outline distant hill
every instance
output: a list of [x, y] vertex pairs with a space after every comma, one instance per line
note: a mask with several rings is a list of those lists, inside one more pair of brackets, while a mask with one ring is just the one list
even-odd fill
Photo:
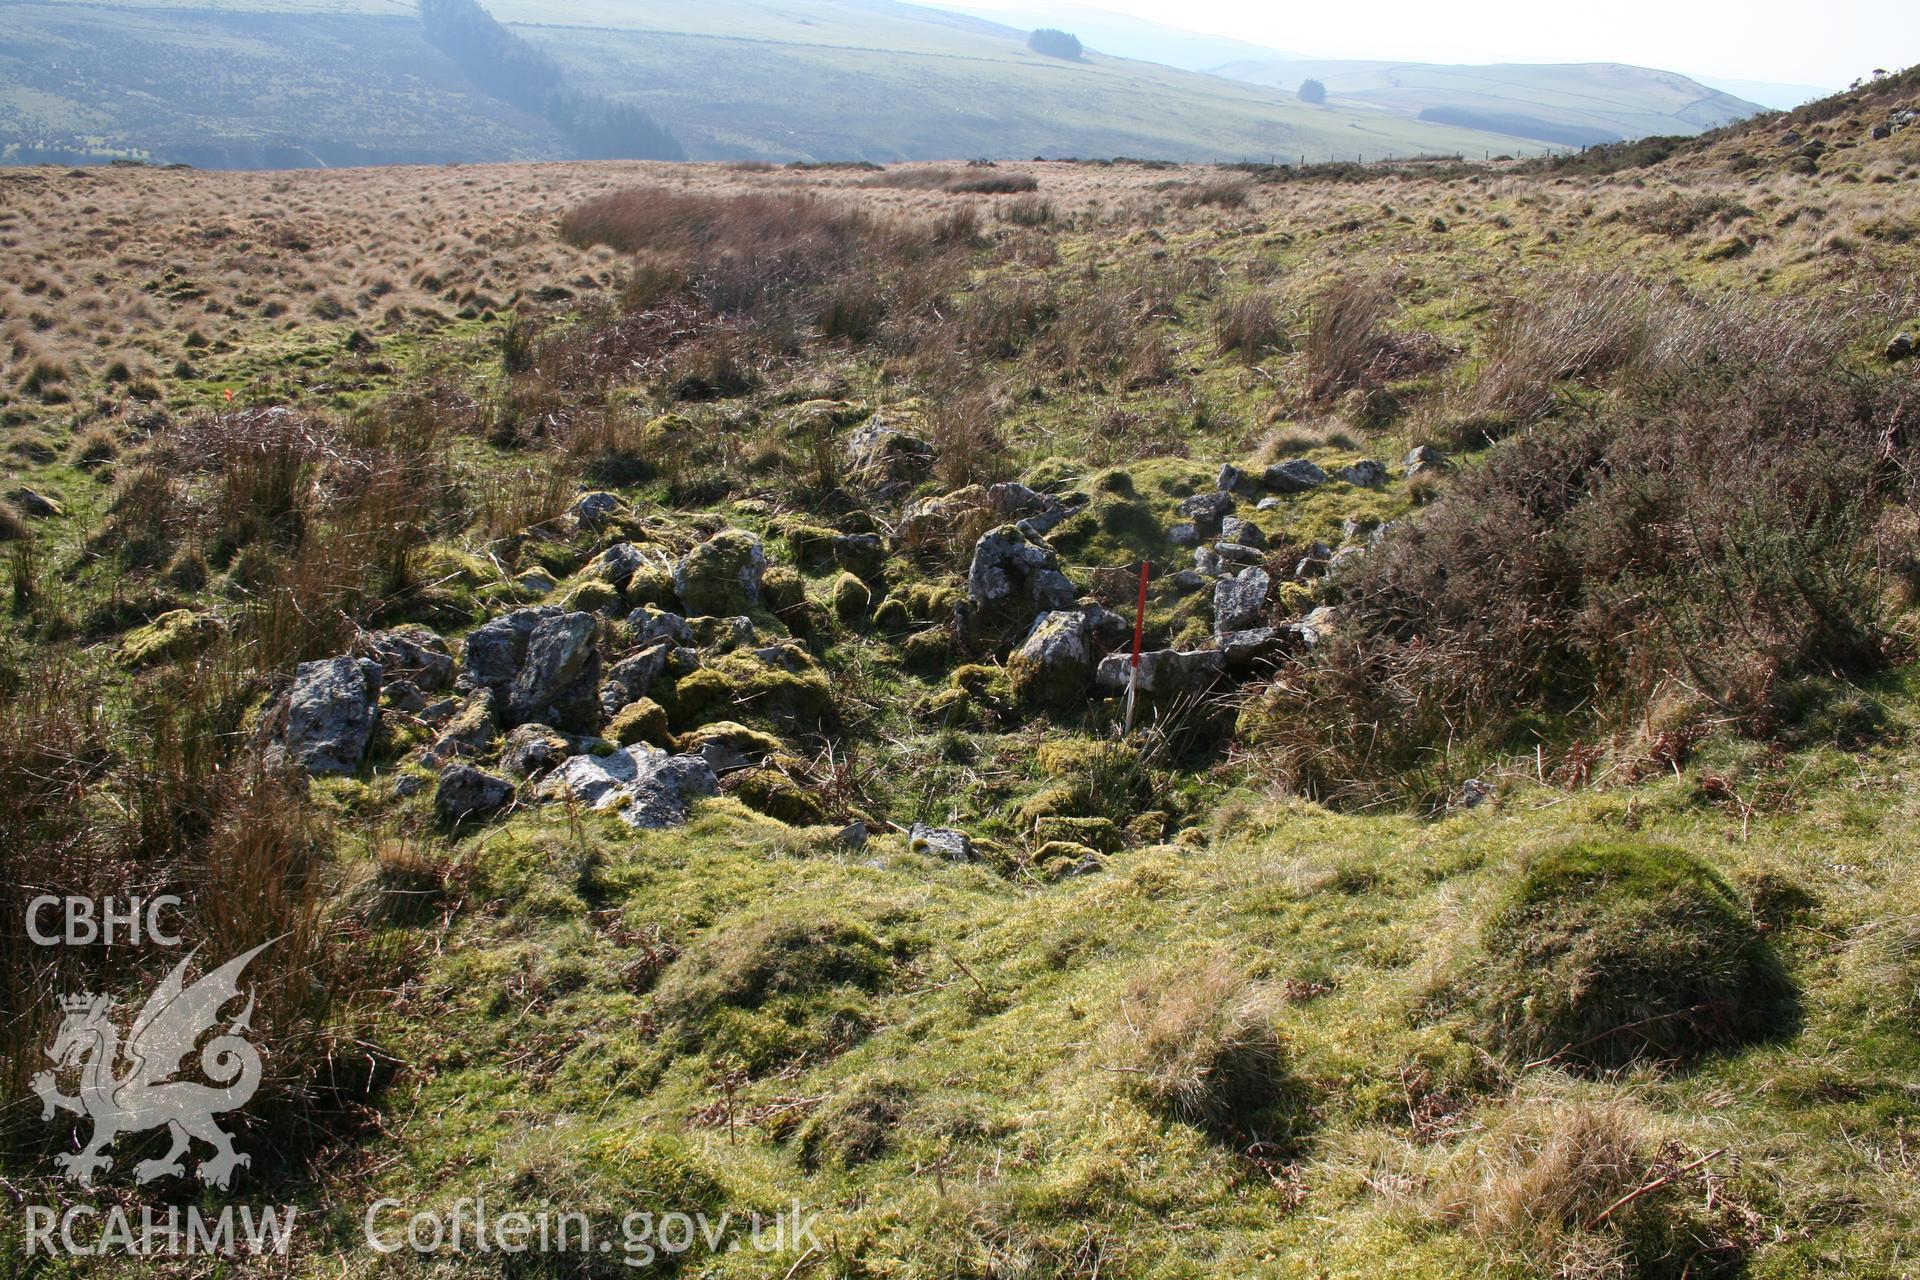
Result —
[[1760, 105], [1708, 87], [1679, 74], [1612, 63], [1466, 66], [1398, 62], [1300, 61], [1229, 62], [1214, 69], [1220, 76], [1291, 92], [1305, 79], [1317, 79], [1327, 86], [1331, 106], [1372, 107], [1419, 120], [1480, 129], [1517, 139], [1563, 146], [1593, 145], [1650, 136], [1694, 134], [1763, 112]]
[[[1025, 47], [1028, 31], [970, 16], [880, 0], [497, 0], [484, 6], [519, 50], [500, 64], [532, 66], [569, 110], [502, 84], [456, 44], [428, 39], [412, 0], [11, 0], [0, 4], [0, 158], [13, 162], [133, 158], [232, 167], [566, 158], [602, 154], [606, 123], [643, 111], [692, 159], [867, 160], [1126, 156], [1182, 160], [1348, 159], [1525, 148], [1474, 127], [1387, 110], [1357, 99], [1315, 109], [1278, 90], [1091, 51], [1075, 62], [1040, 56]], [[577, 119], [579, 103], [592, 111], [591, 129]]]
[[803, 8], [770, 0], [569, 0], [496, 0], [491, 7], [596, 93], [637, 92], [636, 101], [671, 127], [695, 157], [905, 160], [977, 156], [1004, 158], [1116, 156], [1202, 160], [1327, 158], [1474, 151], [1490, 143], [1483, 131], [1391, 115], [1359, 104], [1331, 112], [1306, 107], [1287, 93], [1103, 53], [1085, 31], [1075, 31], [1091, 48], [1080, 61], [1064, 62], [1027, 49], [1028, 29], [886, 0], [814, 0]]
[[1695, 76], [1699, 83], [1771, 109], [1790, 110], [1836, 93], [1835, 87], [1701, 76]]
[[1278, 50], [1241, 40], [1198, 33], [1102, 9], [1078, 5], [1034, 3], [1023, 8], [1009, 10], [981, 8], [971, 4], [932, 0], [943, 7], [1017, 28], [1055, 27], [1070, 30], [1092, 49], [1114, 56], [1149, 61], [1187, 70], [1204, 71], [1228, 62], [1243, 61], [1300, 60], [1308, 55]]

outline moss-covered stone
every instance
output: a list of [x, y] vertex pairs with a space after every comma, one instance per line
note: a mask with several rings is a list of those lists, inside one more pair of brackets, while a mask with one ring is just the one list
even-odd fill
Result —
[[776, 736], [733, 721], [720, 720], [694, 728], [679, 736], [679, 749], [684, 752], [708, 755], [719, 769], [732, 769], [759, 763], [784, 750], [785, 744]]
[[1032, 871], [1042, 880], [1052, 882], [1077, 874], [1084, 874], [1091, 870], [1103, 868], [1106, 860], [1100, 851], [1087, 845], [1067, 840], [1050, 840], [1036, 849], [1032, 861]]
[[127, 633], [121, 644], [121, 662], [130, 668], [139, 669], [165, 662], [174, 662], [197, 656], [215, 643], [224, 631], [223, 624], [213, 615], [186, 609], [178, 609], [161, 614], [148, 623]]
[[747, 530], [727, 529], [714, 535], [684, 556], [674, 570], [674, 588], [688, 615], [734, 615], [746, 613], [759, 604], [767, 562], [759, 537]]
[[776, 566], [767, 569], [762, 582], [762, 596], [766, 607], [785, 621], [791, 613], [805, 609], [807, 602], [805, 582], [798, 572], [789, 567]]
[[679, 607], [672, 573], [663, 567], [647, 566], [636, 570], [628, 582], [625, 591], [626, 603], [631, 607], [647, 606], [674, 611]]
[[589, 579], [574, 586], [561, 600], [561, 607], [568, 612], [584, 612], [607, 615], [617, 612], [622, 606], [621, 592], [614, 585], [599, 579]]
[[603, 731], [605, 737], [623, 746], [646, 743], [671, 751], [678, 750], [678, 740], [671, 730], [666, 709], [652, 698], [642, 698], [623, 707]]
[[865, 619], [872, 602], [872, 590], [857, 576], [850, 572], [843, 572], [834, 580], [831, 590], [831, 599], [834, 613], [844, 624], [855, 625]]
[[1024, 706], [1063, 710], [1086, 704], [1093, 678], [1093, 650], [1085, 615], [1076, 611], [1058, 611], [1042, 615], [1008, 660], [1007, 675], [1014, 697]]
[[1138, 749], [1133, 744], [1112, 739], [1062, 738], [1044, 742], [1035, 754], [1035, 762], [1041, 772], [1052, 778], [1076, 779], [1100, 770], [1129, 769], [1135, 766], [1139, 757]]
[[729, 775], [722, 786], [724, 790], [751, 808], [792, 826], [814, 826], [828, 822], [827, 810], [816, 796], [781, 769], [770, 767], [745, 769]]
[[1075, 817], [1054, 815], [1037, 818], [1033, 824], [1032, 833], [1035, 840], [1043, 842], [1064, 841], [1086, 845], [1104, 852], [1112, 852], [1122, 845], [1119, 831], [1114, 822], [1104, 817]]
[[953, 636], [948, 628], [934, 627], [909, 635], [902, 647], [902, 662], [908, 669], [921, 672], [936, 672], [950, 661], [953, 650]]
[[771, 650], [735, 651], [679, 679], [661, 698], [676, 728], [684, 730], [719, 719], [766, 722], [783, 733], [814, 731], [834, 720], [832, 686], [816, 662], [800, 646], [791, 643]]
[[833, 529], [808, 523], [798, 518], [786, 518], [775, 525], [776, 530], [786, 541], [790, 552], [795, 562], [807, 569], [817, 569], [833, 563], [833, 541], [838, 535]]
[[683, 731], [720, 719], [731, 719], [735, 712], [735, 691], [732, 681], [723, 673], [713, 668], [703, 667], [682, 676], [669, 687], [656, 688], [674, 726]]

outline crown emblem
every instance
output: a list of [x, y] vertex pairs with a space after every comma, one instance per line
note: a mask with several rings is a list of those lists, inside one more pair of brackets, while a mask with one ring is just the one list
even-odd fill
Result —
[[71, 1013], [82, 1013], [89, 1012], [100, 997], [88, 992], [81, 992], [60, 997], [60, 1003], [64, 1012]]

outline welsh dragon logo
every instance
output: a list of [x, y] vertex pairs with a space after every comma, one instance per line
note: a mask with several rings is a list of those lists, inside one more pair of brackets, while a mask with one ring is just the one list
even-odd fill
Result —
[[[111, 1015], [115, 1003], [106, 995], [80, 994], [61, 998], [65, 1018], [47, 1056], [56, 1066], [35, 1076], [31, 1087], [43, 1102], [42, 1119], [51, 1120], [58, 1109], [93, 1119], [92, 1137], [79, 1153], [56, 1156], [56, 1163], [71, 1181], [89, 1187], [96, 1173], [112, 1169], [112, 1160], [105, 1152], [121, 1136], [164, 1126], [169, 1131], [172, 1147], [162, 1158], [141, 1161], [134, 1170], [137, 1184], [168, 1175], [185, 1176], [183, 1160], [194, 1138], [215, 1148], [215, 1155], [198, 1163], [197, 1172], [204, 1185], [226, 1189], [235, 1169], [250, 1164], [250, 1158], [234, 1150], [231, 1137], [214, 1122], [214, 1116], [244, 1107], [260, 1084], [262, 1066], [259, 1051], [246, 1039], [254, 1006], [251, 991], [241, 1014], [199, 1052], [199, 1067], [212, 1085], [173, 1079], [206, 1031], [219, 1029], [221, 1009], [240, 996], [239, 975], [270, 942], [257, 947], [185, 987], [184, 974], [196, 951], [181, 961], [147, 1000], [124, 1041]], [[58, 1092], [57, 1072], [79, 1069], [79, 1095], [70, 1097]]]

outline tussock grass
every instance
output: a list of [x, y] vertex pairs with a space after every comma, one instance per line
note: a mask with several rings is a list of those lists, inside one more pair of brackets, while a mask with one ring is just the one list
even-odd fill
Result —
[[1782, 969], [1729, 887], [1681, 849], [1620, 841], [1592, 842], [1536, 851], [1520, 868], [1503, 897], [1492, 906], [1482, 931], [1483, 952], [1463, 978], [1488, 1039], [1517, 1063], [1553, 1062], [1569, 1069], [1611, 1069], [1642, 1060], [1683, 1062], [1711, 1049], [1740, 1046], [1791, 1028], [1793, 994]]
[[1184, 968], [1158, 968], [1131, 981], [1110, 1021], [1103, 1044], [1107, 1069], [1119, 1076], [1118, 1087], [1185, 1121], [1219, 1132], [1241, 1132], [1258, 1127], [1283, 1102], [1290, 1087], [1286, 1047], [1274, 1027], [1274, 995], [1252, 983], [1227, 959], [1215, 959]]

